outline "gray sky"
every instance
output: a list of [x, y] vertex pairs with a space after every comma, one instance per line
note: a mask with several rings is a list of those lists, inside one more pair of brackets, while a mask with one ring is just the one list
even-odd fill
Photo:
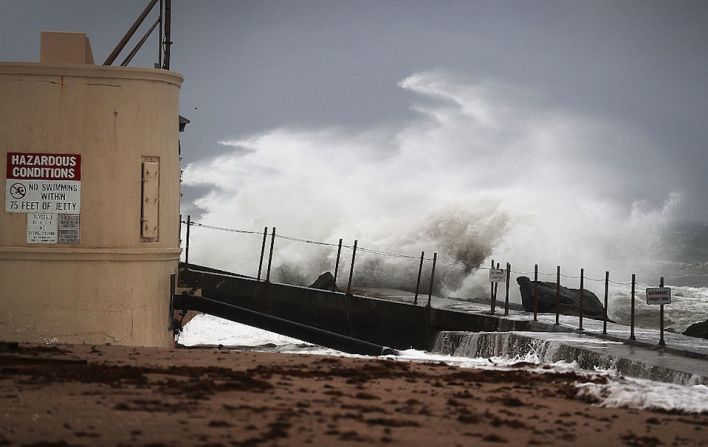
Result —
[[[517, 86], [534, 96], [534, 107], [596, 117], [645, 136], [655, 149], [624, 154], [599, 151], [613, 163], [636, 164], [636, 175], [653, 177], [661, 184], [663, 173], [641, 171], [644, 166], [671, 165], [672, 185], [685, 192], [685, 202], [680, 219], [708, 220], [708, 150], [708, 2], [700, 1], [335, 1], [173, 1], [173, 69], [185, 75], [180, 111], [193, 121], [182, 141], [186, 163], [229, 150], [217, 142], [281, 128], [324, 128], [334, 126], [360, 130], [412, 119], [411, 93], [396, 84], [414, 73], [441, 70], [467, 77]], [[84, 31], [90, 36], [95, 59], [101, 63], [147, 1], [64, 1], [0, 0], [0, 60], [38, 60], [40, 30]], [[151, 66], [156, 57], [157, 43], [152, 38], [132, 65]]]

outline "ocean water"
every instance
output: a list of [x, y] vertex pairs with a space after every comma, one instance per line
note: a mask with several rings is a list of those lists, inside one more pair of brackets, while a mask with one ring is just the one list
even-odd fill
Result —
[[[404, 350], [396, 357], [391, 356], [386, 358], [399, 361], [426, 362], [443, 362], [463, 368], [474, 368], [494, 370], [500, 369], [517, 368], [516, 363], [525, 362], [523, 368], [536, 373], [545, 373], [551, 371], [573, 371], [587, 377], [598, 374], [606, 376], [610, 379], [606, 384], [579, 381], [576, 385], [581, 396], [592, 397], [598, 405], [610, 407], [627, 407], [669, 410], [676, 409], [694, 413], [708, 413], [708, 387], [703, 385], [687, 386], [619, 376], [611, 370], [580, 371], [575, 363], [559, 362], [543, 366], [535, 353], [530, 352], [523, 356], [509, 357], [476, 358], [442, 355], [438, 355], [416, 350]], [[202, 314], [197, 316], [186, 325], [178, 339], [179, 343], [185, 346], [209, 346], [220, 345], [227, 349], [252, 350], [267, 352], [291, 353], [304, 355], [313, 354], [365, 358], [309, 344], [289, 337], [225, 320], [209, 315]]]

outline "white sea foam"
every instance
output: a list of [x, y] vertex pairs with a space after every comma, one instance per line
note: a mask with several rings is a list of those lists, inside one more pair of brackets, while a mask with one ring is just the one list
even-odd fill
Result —
[[178, 338], [178, 342], [185, 346], [210, 345], [239, 346], [247, 346], [254, 347], [268, 345], [278, 346], [302, 343], [302, 341], [289, 337], [205, 314], [199, 314], [186, 324]]
[[614, 377], [605, 384], [591, 383], [581, 383], [577, 384], [580, 396], [590, 397], [600, 405], [608, 407], [628, 407], [644, 409], [679, 410], [694, 413], [708, 413], [708, 387], [701, 385], [685, 386], [627, 377]]

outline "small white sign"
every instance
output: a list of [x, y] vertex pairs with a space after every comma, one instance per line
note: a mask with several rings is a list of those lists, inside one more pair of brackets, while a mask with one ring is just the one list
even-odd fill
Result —
[[671, 304], [671, 289], [667, 287], [662, 287], [658, 288], [646, 288], [646, 303], [650, 305], [654, 305]]
[[29, 213], [27, 216], [27, 243], [36, 244], [50, 244], [57, 243], [58, 237], [58, 214]]
[[490, 269], [489, 276], [489, 281], [492, 282], [505, 282], [506, 280], [506, 271], [503, 269]]
[[58, 226], [58, 243], [62, 244], [78, 244], [80, 241], [80, 214], [59, 214], [58, 217], [59, 221]]

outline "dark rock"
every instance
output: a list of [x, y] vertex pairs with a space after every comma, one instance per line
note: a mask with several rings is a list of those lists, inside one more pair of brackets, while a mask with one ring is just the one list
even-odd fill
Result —
[[[538, 307], [538, 313], [555, 313], [556, 307], [556, 284], [551, 282], [547, 282], [537, 281]], [[579, 315], [579, 309], [580, 289], [571, 289], [561, 286], [560, 288], [559, 313], [569, 315]], [[605, 312], [602, 304], [595, 294], [585, 289], [583, 295], [583, 316], [588, 318], [603, 319], [605, 315]], [[517, 277], [517, 282], [520, 288], [523, 306], [526, 311], [533, 312], [534, 308], [533, 289], [533, 282], [526, 276]]]
[[708, 319], [706, 321], [695, 323], [688, 327], [682, 334], [688, 336], [701, 338], [708, 339]]
[[337, 290], [333, 275], [329, 271], [320, 275], [314, 283], [308, 287], [318, 289], [325, 290]]

